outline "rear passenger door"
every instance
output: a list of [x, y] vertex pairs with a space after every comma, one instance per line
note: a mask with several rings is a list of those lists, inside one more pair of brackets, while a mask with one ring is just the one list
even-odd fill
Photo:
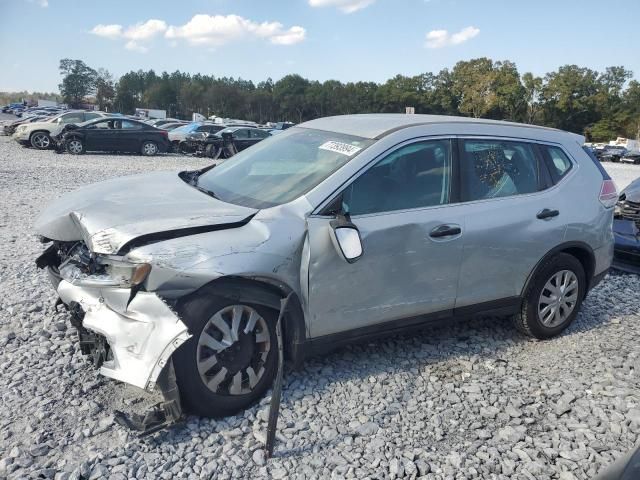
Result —
[[465, 232], [456, 309], [486, 302], [509, 300], [516, 301], [522, 290], [527, 278], [540, 259], [553, 248], [562, 242], [566, 228], [567, 199], [561, 198], [561, 189], [553, 187], [553, 180], [542, 155], [542, 149], [547, 148], [525, 140], [490, 139], [486, 138], [459, 138], [459, 153], [461, 201], [465, 206]]

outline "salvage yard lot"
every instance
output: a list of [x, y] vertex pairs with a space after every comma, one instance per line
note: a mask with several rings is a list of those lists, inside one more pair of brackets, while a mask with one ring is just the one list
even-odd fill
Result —
[[[260, 451], [266, 428], [267, 399], [240, 415], [216, 421], [191, 417], [181, 426], [141, 440], [112, 422], [114, 409], [143, 411], [153, 400], [134, 388], [100, 377], [80, 353], [67, 313], [54, 311], [55, 295], [44, 274], [32, 263], [42, 249], [30, 230], [35, 216], [52, 199], [81, 185], [121, 175], [157, 170], [198, 168], [207, 164], [206, 160], [183, 156], [65, 155], [23, 148], [7, 137], [0, 137], [0, 189], [2, 196], [0, 223], [0, 386], [3, 413], [0, 417], [0, 477], [95, 478], [247, 478], [404, 477], [422, 476], [432, 479], [587, 479], [634, 445], [640, 431], [640, 277], [612, 274], [588, 296], [577, 319], [561, 337], [541, 343], [518, 334], [506, 319], [484, 319], [445, 325], [348, 348], [306, 362], [302, 370], [286, 374], [275, 459], [266, 463]], [[621, 189], [640, 174], [640, 166], [605, 164]]]

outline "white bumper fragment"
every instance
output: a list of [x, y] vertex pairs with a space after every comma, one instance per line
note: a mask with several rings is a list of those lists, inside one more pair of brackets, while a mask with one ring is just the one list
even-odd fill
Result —
[[102, 375], [149, 390], [153, 390], [158, 376], [173, 352], [190, 337], [186, 326], [157, 294], [139, 291], [128, 306], [127, 305], [132, 290], [124, 288], [79, 286], [62, 279], [56, 290], [64, 303], [77, 302], [83, 309], [85, 313], [83, 325], [86, 329], [103, 335], [109, 344], [114, 359], [106, 360], [100, 370]]

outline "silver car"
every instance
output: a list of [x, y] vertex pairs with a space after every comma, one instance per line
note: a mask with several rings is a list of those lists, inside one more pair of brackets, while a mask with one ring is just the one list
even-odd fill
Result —
[[278, 357], [276, 321], [281, 312], [285, 355], [296, 365], [310, 353], [434, 321], [483, 314], [511, 315], [519, 330], [540, 340], [560, 334], [574, 319], [587, 292], [603, 278], [613, 258], [612, 218], [617, 195], [615, 184], [581, 146], [584, 139], [579, 135], [528, 125], [454, 117], [390, 114], [327, 117], [303, 123], [252, 147], [216, 167], [195, 171], [151, 173], [101, 182], [66, 195], [46, 209], [36, 221], [36, 231], [48, 247], [36, 263], [48, 272], [78, 331], [83, 352], [90, 354], [103, 375], [149, 390], [164, 389], [163, 375], [176, 379], [183, 406], [199, 415], [218, 416], [234, 413], [261, 397], [274, 379]]

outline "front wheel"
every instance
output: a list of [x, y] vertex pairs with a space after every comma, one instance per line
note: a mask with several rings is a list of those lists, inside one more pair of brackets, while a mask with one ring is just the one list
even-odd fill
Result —
[[514, 317], [515, 326], [522, 332], [530, 336], [540, 339], [546, 339], [556, 336], [569, 326], [577, 315], [586, 292], [586, 276], [582, 265], [574, 256], [564, 253], [560, 253], [545, 261], [538, 270], [526, 291], [520, 313]]
[[65, 150], [69, 153], [75, 155], [79, 155], [85, 153], [85, 148], [83, 142], [78, 138], [70, 138], [65, 143]]
[[32, 137], [30, 139], [31, 146], [37, 149], [44, 150], [50, 148], [52, 144], [52, 140], [47, 132], [37, 132], [30, 136]]
[[145, 156], [155, 156], [158, 152], [158, 148], [156, 144], [156, 143], [150, 141], [146, 141], [142, 144], [141, 153]]
[[276, 312], [263, 306], [235, 301], [219, 297], [203, 296], [188, 301], [181, 309], [181, 316], [187, 325], [192, 336], [173, 356], [177, 380], [183, 403], [188, 411], [201, 416], [216, 417], [231, 415], [249, 406], [262, 397], [273, 381], [277, 365], [277, 341], [275, 333]]

